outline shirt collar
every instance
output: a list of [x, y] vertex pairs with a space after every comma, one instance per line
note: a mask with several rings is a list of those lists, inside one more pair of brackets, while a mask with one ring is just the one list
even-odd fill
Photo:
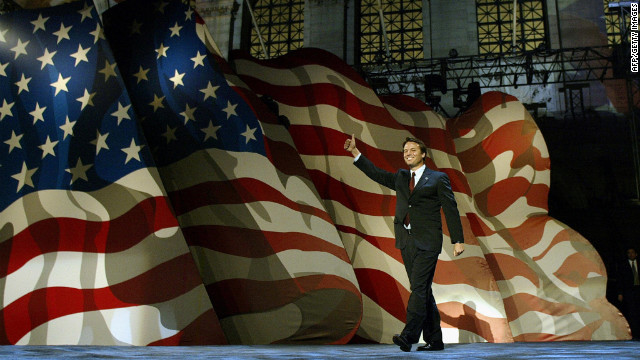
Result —
[[[426, 168], [426, 166], [424, 163], [421, 167], [416, 170], [415, 171], [416, 177], [416, 181], [418, 181], [422, 176]], [[412, 171], [411, 171], [412, 173], [414, 172]]]

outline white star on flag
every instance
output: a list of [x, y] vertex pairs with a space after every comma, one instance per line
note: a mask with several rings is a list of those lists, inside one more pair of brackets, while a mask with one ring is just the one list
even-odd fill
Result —
[[36, 101], [35, 109], [29, 113], [33, 118], [33, 124], [35, 125], [37, 121], [43, 121], [44, 123], [44, 117], [43, 113], [47, 107], [40, 107], [39, 103], [37, 102]]
[[209, 81], [206, 88], [200, 90], [200, 92], [204, 93], [204, 98], [205, 102], [209, 97], [215, 98], [213, 99], [217, 98], [216, 91], [218, 90], [219, 86], [212, 86], [211, 82]]
[[97, 130], [96, 140], [91, 141], [91, 145], [92, 144], [96, 146], [96, 155], [98, 155], [99, 154], [101, 149], [104, 149], [109, 150], [109, 148], [106, 142], [107, 138], [109, 135], [109, 133], [101, 134], [99, 130]]
[[45, 26], [46, 21], [50, 18], [48, 17], [44, 18], [43, 19], [42, 14], [38, 14], [38, 18], [35, 20], [30, 22], [34, 25], [33, 33], [35, 34], [37, 30], [41, 30], [46, 31]]
[[169, 4], [168, 3], [164, 1], [162, 1], [155, 4], [156, 9], [155, 10], [163, 14], [164, 14], [165, 7]]
[[57, 32], [52, 33], [57, 36], [57, 44], [58, 44], [64, 39], [70, 40], [69, 34], [68, 33], [72, 26], [67, 27], [66, 28], [62, 22], [60, 28]]
[[142, 148], [145, 145], [136, 145], [135, 141], [136, 140], [132, 139], [129, 147], [121, 149], [127, 155], [125, 160], [125, 164], [127, 164], [131, 159], [135, 159], [139, 161], [140, 161], [140, 158], [139, 153]]
[[98, 24], [97, 23], [96, 27], [97, 28], [89, 33], [94, 37], [94, 44], [95, 44], [101, 39], [105, 39], [104, 33], [102, 30], [101, 26]]
[[77, 52], [71, 54], [70, 56], [76, 59], [75, 64], [76, 68], [81, 61], [88, 62], [87, 54], [88, 52], [91, 48], [83, 49], [81, 45], [79, 43]]
[[243, 136], [245, 136], [246, 140], [246, 143], [249, 143], [250, 140], [257, 140], [255, 136], [255, 131], [256, 133], [257, 128], [255, 128], [251, 129], [247, 124], [246, 131], [240, 134]]
[[42, 63], [41, 66], [41, 71], [47, 65], [49, 65], [54, 66], [53, 57], [57, 52], [58, 51], [53, 51], [51, 54], [48, 49], [45, 48], [44, 54], [40, 57], [36, 58]]
[[166, 131], [161, 135], [166, 138], [166, 140], [167, 144], [171, 142], [172, 141], [177, 141], [177, 138], [175, 134], [177, 128], [173, 128], [168, 125], [166, 127]]
[[197, 108], [197, 107], [192, 108], [188, 105], [190, 104], [185, 104], [186, 107], [184, 111], [179, 114], [184, 117], [185, 123], [186, 125], [189, 120], [195, 121], [194, 113]]
[[14, 84], [18, 86], [18, 94], [19, 94], [23, 91], [29, 92], [29, 89], [28, 84], [31, 80], [32, 79], [31, 77], [27, 78], [25, 78], [24, 72], [21, 77], [21, 78], [22, 79]]
[[165, 96], [159, 97], [155, 94], [154, 95], [154, 99], [149, 105], [153, 106], [155, 112], [160, 108], [164, 108], [163, 101], [165, 98]]
[[80, 22], [82, 22], [86, 19], [88, 18], [91, 19], [92, 17], [91, 11], [93, 10], [93, 6], [89, 6], [88, 4], [85, 4], [83, 9], [78, 12], [82, 15]]
[[28, 169], [26, 162], [23, 162], [21, 172], [11, 176], [18, 181], [17, 189], [16, 192], [20, 191], [26, 184], [31, 187], [35, 187], [32, 180], [32, 177], [38, 169], [37, 167], [32, 169]]
[[185, 21], [190, 20], [192, 13], [193, 15], [193, 11], [190, 7], [185, 13]]
[[93, 105], [93, 99], [97, 92], [89, 93], [87, 89], [85, 88], [83, 96], [80, 97], [75, 100], [79, 101], [81, 104], [81, 110], [82, 110], [88, 105], [94, 106]]
[[12, 135], [10, 139], [5, 141], [6, 144], [9, 145], [9, 154], [14, 150], [12, 149], [18, 148], [22, 149], [20, 142], [23, 136], [23, 134], [19, 135], [16, 135], [15, 131], [12, 130]]
[[182, 26], [179, 26], [177, 22], [176, 22], [174, 26], [170, 28], [171, 33], [170, 37], [177, 36], [179, 37], [180, 35], [180, 31], [182, 28]]
[[231, 116], [235, 115], [237, 116], [236, 110], [237, 104], [233, 104], [233, 106], [229, 100], [227, 106], [225, 109], [222, 110], [226, 113], [227, 113], [227, 118], [228, 120]]
[[74, 168], [70, 168], [66, 169], [66, 172], [70, 173], [72, 176], [71, 180], [71, 184], [73, 184], [76, 180], [81, 179], [87, 181], [88, 181], [88, 178], [86, 174], [87, 170], [91, 168], [93, 165], [91, 164], [85, 165], [81, 162], [83, 161], [79, 157]]
[[170, 78], [174, 85], [173, 87], [174, 89], [179, 85], [183, 85], [184, 87], [183, 78], [185, 75], [185, 73], [180, 74], [176, 69], [174, 75], [174, 76]]
[[47, 136], [45, 143], [41, 145], [39, 145], [39, 148], [43, 151], [42, 158], [44, 159], [47, 155], [51, 155], [55, 157], [55, 151], [54, 149], [56, 145], [57, 145], [59, 141], [51, 141], [49, 136]]
[[3, 99], [3, 104], [1, 108], [0, 106], [0, 121], [4, 119], [5, 116], [13, 116], [11, 109], [14, 106], [15, 102], [9, 103], [7, 103], [6, 99]]
[[115, 77], [117, 76], [115, 71], [116, 63], [112, 64], [110, 63], [108, 59], [105, 59], [105, 64], [104, 68], [99, 71], [100, 73], [104, 74], [105, 78], [105, 83], [111, 76]]
[[214, 126], [211, 120], [209, 123], [207, 127], [200, 130], [205, 133], [205, 137], [204, 137], [203, 141], [207, 141], [210, 137], [216, 140], [218, 139], [217, 135], [217, 131], [222, 127], [220, 126]]
[[58, 95], [59, 92], [62, 91], [68, 92], [67, 83], [70, 81], [71, 77], [63, 78], [62, 74], [58, 74], [58, 80], [50, 85], [55, 88], [55, 94], [53, 95]]
[[157, 59], [159, 59], [162, 57], [167, 57], [167, 52], [169, 48], [170, 47], [165, 47], [163, 43], [161, 43], [160, 46], [156, 51], [158, 54]]
[[191, 58], [191, 59], [194, 63], [193, 69], [194, 67], [194, 69], [198, 66], [204, 66], [204, 60], [206, 57], [206, 55], [202, 54], [200, 54], [200, 51], [197, 51], [197, 55], [196, 56]]
[[111, 115], [117, 118], [117, 124], [120, 125], [121, 121], [124, 119], [131, 119], [128, 113], [128, 111], [131, 106], [130, 104], [126, 106], [122, 106], [122, 105], [119, 101], [118, 104], [118, 110], [112, 113]]
[[27, 55], [26, 47], [29, 43], [31, 41], [26, 41], [24, 44], [19, 38], [17, 44], [15, 47], [11, 48], [12, 49], [10, 50], [15, 52], [15, 56], [14, 60], [17, 60], [20, 55]]
[[137, 78], [137, 83], [139, 83], [143, 80], [149, 81], [148, 80], [147, 74], [149, 71], [149, 69], [143, 69], [143, 67], [141, 66], [139, 66], [139, 71], [133, 75]]
[[69, 117], [67, 115], [66, 117], [65, 124], [64, 124], [58, 127], [64, 132], [63, 136], [63, 140], [65, 140], [67, 136], [73, 136], [73, 128], [75, 125], [76, 121], [70, 121]]

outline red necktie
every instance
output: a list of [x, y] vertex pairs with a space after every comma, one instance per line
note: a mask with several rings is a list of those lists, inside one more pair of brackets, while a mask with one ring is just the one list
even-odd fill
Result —
[[[414, 190], [415, 184], [415, 172], [412, 172], [411, 180], [409, 186], [410, 193]], [[409, 218], [409, 214], [407, 211], [404, 221], [405, 226], [409, 226], [410, 221]]]
[[413, 172], [412, 175], [411, 180], [409, 186], [410, 191], [411, 193], [414, 189], [415, 185], [415, 172]]

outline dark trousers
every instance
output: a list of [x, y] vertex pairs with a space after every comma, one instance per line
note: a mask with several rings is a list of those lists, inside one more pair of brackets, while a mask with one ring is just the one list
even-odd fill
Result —
[[630, 287], [624, 292], [622, 305], [624, 314], [630, 326], [631, 331], [633, 339], [640, 339], [640, 286], [635, 285]]
[[409, 238], [407, 245], [401, 252], [405, 267], [410, 281], [411, 291], [407, 308], [407, 322], [401, 334], [411, 343], [415, 343], [419, 342], [421, 332], [426, 342], [442, 342], [442, 332], [440, 324], [441, 318], [434, 298], [432, 292], [432, 284], [438, 257], [438, 253], [421, 250], [416, 248], [413, 239]]

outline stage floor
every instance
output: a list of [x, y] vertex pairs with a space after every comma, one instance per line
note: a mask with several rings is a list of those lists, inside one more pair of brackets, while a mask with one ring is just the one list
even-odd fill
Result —
[[328, 359], [336, 360], [347, 359], [420, 359], [426, 358], [435, 359], [576, 359], [597, 359], [601, 360], [612, 359], [640, 359], [640, 341], [590, 341], [581, 342], [509, 343], [505, 344], [483, 343], [457, 344], [447, 344], [444, 351], [427, 353], [415, 351], [417, 345], [413, 346], [412, 352], [402, 352], [396, 345], [278, 345], [244, 346], [231, 345], [225, 346], [145, 347], [95, 346], [0, 346], [0, 358], [7, 359], [145, 359], [176, 359], [180, 358], [201, 359]]

